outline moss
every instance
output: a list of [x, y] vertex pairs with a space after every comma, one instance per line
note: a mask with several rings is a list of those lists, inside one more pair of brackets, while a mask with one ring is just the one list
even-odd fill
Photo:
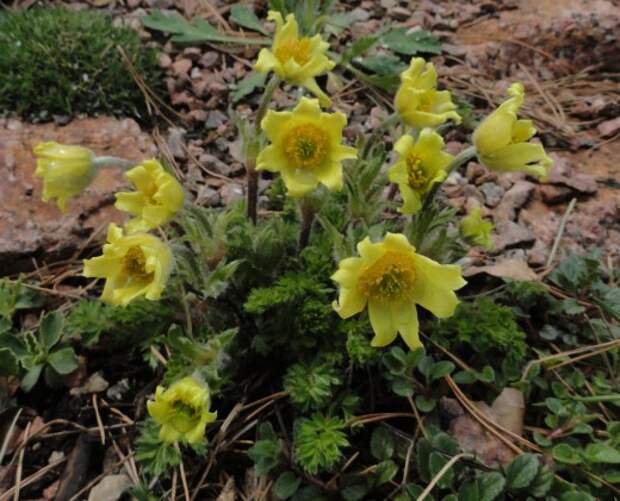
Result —
[[486, 297], [481, 297], [472, 302], [461, 302], [452, 318], [437, 322], [434, 334], [442, 339], [444, 343], [452, 348], [458, 349], [461, 344], [469, 345], [477, 355], [488, 363], [500, 361], [504, 358], [515, 360], [522, 360], [525, 356], [527, 351], [526, 334], [521, 329], [516, 321], [516, 315], [511, 308], [498, 304]]
[[163, 88], [162, 73], [158, 66], [156, 50], [143, 47], [137, 34], [132, 29], [113, 27], [111, 18], [89, 11], [71, 11], [59, 8], [38, 8], [0, 14], [0, 110], [11, 112], [32, 120], [43, 121], [52, 119], [54, 115], [67, 116], [109, 114], [119, 116], [131, 116], [144, 123], [147, 117], [143, 96], [124, 63], [117, 47], [121, 47], [140, 75], [156, 93]]

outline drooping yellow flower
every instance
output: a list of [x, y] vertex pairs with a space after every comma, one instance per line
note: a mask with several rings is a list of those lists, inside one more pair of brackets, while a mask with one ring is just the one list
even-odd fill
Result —
[[527, 142], [536, 132], [531, 120], [517, 119], [517, 113], [524, 102], [524, 86], [520, 83], [515, 83], [510, 86], [508, 93], [511, 97], [503, 103], [494, 111], [478, 126], [473, 135], [473, 141], [477, 151], [480, 162], [493, 171], [522, 171], [539, 178], [544, 179], [553, 163], [552, 159], [548, 157], [542, 145]]
[[317, 187], [320, 182], [332, 191], [341, 189], [343, 185], [342, 160], [356, 158], [357, 153], [356, 149], [342, 144], [342, 130], [346, 123], [346, 116], [340, 112], [330, 113], [322, 113], [317, 100], [302, 97], [293, 111], [281, 112], [268, 111], [261, 125], [271, 144], [261, 151], [257, 158], [257, 170], [265, 170], [281, 173], [290, 197], [300, 197]]
[[45, 203], [52, 198], [56, 198], [58, 206], [62, 211], [66, 211], [66, 204], [67, 200], [83, 191], [95, 177], [97, 170], [93, 164], [95, 156], [90, 149], [79, 146], [65, 145], [52, 141], [37, 144], [33, 150], [34, 154], [38, 157], [35, 175], [43, 179], [43, 191], [42, 198]]
[[147, 401], [147, 408], [151, 417], [161, 426], [159, 436], [164, 443], [171, 443], [181, 441], [191, 444], [195, 444], [204, 440], [205, 426], [217, 419], [217, 412], [210, 412], [210, 395], [207, 387], [192, 377], [188, 376], [172, 384], [168, 389], [158, 386], [156, 390], [155, 401]]
[[102, 255], [84, 261], [83, 275], [87, 277], [105, 278], [106, 282], [102, 294], [101, 299], [112, 304], [125, 306], [134, 299], [140, 296], [144, 296], [150, 300], [158, 300], [161, 295], [171, 272], [173, 264], [173, 255], [168, 245], [158, 238], [152, 235], [144, 233], [137, 233], [125, 236], [122, 229], [113, 223], [108, 226], [107, 244], [103, 246]]
[[431, 129], [427, 128], [422, 130], [416, 142], [411, 135], [402, 136], [394, 146], [394, 150], [399, 154], [400, 158], [388, 171], [388, 176], [391, 181], [398, 184], [403, 200], [403, 205], [399, 212], [409, 215], [417, 213], [421, 209], [423, 196], [431, 189], [434, 184], [443, 182], [447, 175], [446, 169], [454, 157], [443, 151], [444, 143], [442, 137]]
[[276, 22], [276, 29], [271, 50], [264, 48], [259, 53], [255, 68], [259, 73], [266, 73], [272, 70], [280, 78], [290, 83], [304, 87], [319, 98], [321, 105], [326, 106], [331, 105], [331, 100], [320, 88], [315, 80], [316, 76], [320, 75], [334, 68], [335, 64], [326, 54], [329, 44], [323, 40], [319, 34], [311, 38], [299, 36], [298, 24], [293, 14], [288, 15], [285, 22], [281, 14], [276, 11], [269, 11], [268, 19]]
[[378, 347], [389, 345], [399, 333], [411, 350], [421, 346], [416, 303], [430, 311], [439, 318], [445, 318], [452, 315], [458, 302], [454, 291], [463, 287], [467, 283], [463, 280], [459, 265], [442, 265], [417, 253], [404, 235], [387, 233], [383, 241], [378, 243], [372, 243], [368, 237], [359, 243], [357, 247], [359, 257], [350, 257], [340, 261], [338, 270], [331, 278], [340, 285], [339, 301], [333, 303], [334, 310], [343, 318], [348, 318], [362, 311], [368, 306], [369, 318], [375, 335], [371, 344]]
[[481, 211], [480, 207], [475, 207], [470, 211], [468, 215], [461, 220], [460, 225], [461, 234], [462, 234], [464, 238], [473, 244], [482, 246], [489, 250], [493, 248], [494, 244], [491, 238], [491, 233], [494, 227], [493, 223], [484, 220], [481, 215]]
[[401, 118], [407, 125], [420, 129], [426, 127], [436, 127], [451, 119], [457, 123], [461, 123], [461, 118], [455, 110], [456, 106], [452, 101], [450, 91], [437, 91], [437, 75], [434, 65], [419, 57], [415, 57], [411, 59], [409, 68], [400, 74], [401, 83], [395, 98], [395, 106]]
[[156, 159], [148, 160], [126, 172], [125, 176], [135, 185], [137, 191], [117, 193], [115, 207], [120, 210], [128, 212], [136, 216], [127, 222], [126, 229], [129, 233], [140, 232], [145, 232], [162, 225], [169, 221], [182, 207], [184, 197], [182, 187], [172, 175], [165, 171], [162, 165]]

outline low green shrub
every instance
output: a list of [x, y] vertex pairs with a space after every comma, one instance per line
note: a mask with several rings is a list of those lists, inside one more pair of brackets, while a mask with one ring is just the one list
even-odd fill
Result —
[[137, 34], [132, 29], [114, 27], [110, 18], [90, 11], [74, 11], [58, 8], [38, 8], [0, 14], [0, 110], [38, 121], [50, 120], [54, 115], [66, 116], [107, 114], [129, 116], [145, 122], [147, 116], [143, 96], [124, 62], [118, 47], [122, 48], [140, 76], [157, 92], [162, 86], [161, 71], [158, 66], [156, 50], [143, 47]]

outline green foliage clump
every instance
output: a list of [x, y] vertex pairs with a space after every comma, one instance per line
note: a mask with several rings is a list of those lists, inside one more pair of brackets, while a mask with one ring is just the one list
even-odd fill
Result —
[[333, 396], [333, 387], [341, 383], [341, 380], [336, 369], [331, 364], [323, 362], [315, 362], [308, 365], [300, 363], [292, 365], [288, 370], [284, 378], [284, 388], [289, 394], [292, 401], [301, 408], [306, 411], [313, 409], [317, 410], [322, 408], [329, 404]]
[[0, 108], [33, 120], [50, 120], [55, 115], [65, 116], [106, 114], [132, 116], [143, 122], [147, 117], [144, 99], [117, 47], [121, 47], [139, 75], [157, 92], [162, 88], [162, 80], [155, 50], [143, 47], [137, 34], [129, 28], [116, 28], [108, 17], [89, 11], [74, 11], [57, 8], [36, 8], [0, 14]]
[[469, 345], [475, 352], [491, 361], [499, 354], [513, 360], [521, 360], [525, 357], [528, 347], [525, 334], [516, 321], [516, 315], [511, 308], [495, 303], [492, 299], [485, 297], [480, 297], [471, 302], [461, 302], [458, 307], [453, 317], [437, 322], [435, 334], [452, 347], [464, 344]]
[[295, 456], [299, 464], [310, 474], [315, 474], [320, 470], [330, 470], [343, 458], [342, 449], [349, 446], [349, 442], [343, 430], [346, 425], [342, 419], [335, 417], [329, 417], [316, 413], [309, 418], [300, 419], [296, 424], [294, 438]]

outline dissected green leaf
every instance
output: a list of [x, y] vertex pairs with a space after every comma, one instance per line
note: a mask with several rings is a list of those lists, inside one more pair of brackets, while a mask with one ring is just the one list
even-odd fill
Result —
[[437, 38], [429, 32], [422, 30], [417, 30], [408, 32], [406, 28], [398, 28], [390, 31], [382, 37], [382, 42], [389, 48], [395, 52], [408, 55], [415, 55], [421, 53], [441, 54], [441, 44]]
[[235, 90], [231, 94], [234, 103], [236, 103], [243, 98], [248, 95], [252, 93], [256, 88], [264, 86], [267, 74], [265, 73], [251, 72], [238, 82]]
[[160, 10], [155, 10], [141, 19], [145, 27], [156, 30], [167, 32], [173, 35], [170, 39], [174, 42], [180, 43], [195, 44], [205, 42], [211, 42], [230, 43], [244, 45], [269, 45], [270, 41], [263, 39], [251, 38], [222, 34], [215, 28], [205, 20], [199, 17], [194, 17], [190, 23], [177, 13], [165, 13]]
[[260, 21], [252, 10], [250, 10], [245, 4], [236, 4], [231, 7], [230, 15], [230, 19], [238, 25], [261, 33], [268, 36], [268, 32], [263, 27]]

